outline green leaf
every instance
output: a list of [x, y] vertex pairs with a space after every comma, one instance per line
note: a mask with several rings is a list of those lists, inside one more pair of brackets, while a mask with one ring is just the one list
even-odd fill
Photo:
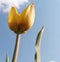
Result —
[[39, 32], [37, 36], [35, 47], [36, 48], [35, 57], [35, 62], [41, 62], [40, 50], [41, 39], [43, 34], [44, 29], [44, 25]]
[[6, 55], [6, 62], [9, 62], [9, 58], [7, 54]]

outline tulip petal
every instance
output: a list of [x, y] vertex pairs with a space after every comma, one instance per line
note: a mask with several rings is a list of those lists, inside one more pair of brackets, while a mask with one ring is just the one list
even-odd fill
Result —
[[24, 9], [21, 14], [21, 20], [24, 25], [25, 25], [25, 29], [27, 30], [32, 27], [32, 26], [34, 22], [35, 17], [35, 13], [34, 4], [29, 4], [31, 5], [27, 6], [28, 7]]
[[8, 24], [10, 29], [15, 31], [16, 33], [17, 29], [17, 18], [16, 20], [17, 16], [16, 14], [17, 12], [15, 7], [12, 7], [9, 13], [8, 20]]

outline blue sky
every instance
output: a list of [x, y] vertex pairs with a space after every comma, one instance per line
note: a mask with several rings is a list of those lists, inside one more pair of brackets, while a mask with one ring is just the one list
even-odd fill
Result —
[[[18, 62], [34, 62], [34, 54], [35, 54], [35, 42], [36, 42], [36, 38], [38, 33], [42, 26], [44, 25], [45, 27], [44, 27], [44, 33], [43, 33], [42, 42], [41, 42], [41, 60], [42, 60], [42, 62], [60, 62], [60, 1], [59, 0], [29, 0], [29, 1], [27, 0], [24, 1], [26, 3], [22, 3], [23, 4], [19, 3], [19, 4], [21, 4], [20, 7], [17, 7], [17, 6], [19, 6], [19, 5], [16, 6], [19, 12], [21, 12], [27, 5], [33, 2], [35, 6], [35, 12], [36, 12], [36, 15], [35, 15], [35, 21], [33, 27], [24, 34], [21, 35], [21, 39], [20, 39], [21, 42], [20, 42], [19, 55], [18, 55]], [[8, 28], [8, 23], [7, 22], [8, 22], [8, 13], [7, 12], [9, 9], [6, 9], [5, 6], [3, 6], [3, 9], [1, 4], [2, 4], [2, 0], [1, 0], [1, 2], [0, 2], [0, 62], [5, 62], [6, 52], [9, 55], [10, 61], [11, 62], [12, 56], [13, 55], [14, 45], [15, 45], [15, 38], [16, 38], [16, 36], [13, 31], [13, 32]], [[7, 10], [5, 11], [5, 9]], [[6, 3], [6, 2], [3, 2]], [[9, 7], [10, 8], [10, 6]], [[5, 0], [4, 0], [5, 1]], [[7, 0], [6, 0], [7, 1]], [[14, 3], [15, 4], [15, 3]], [[8, 5], [8, 4], [7, 4]], [[12, 6], [12, 5], [11, 5]]]

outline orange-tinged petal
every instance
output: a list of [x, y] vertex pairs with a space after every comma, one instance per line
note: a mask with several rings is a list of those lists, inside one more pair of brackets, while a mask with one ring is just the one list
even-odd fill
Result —
[[19, 21], [19, 18], [20, 14], [18, 14], [16, 8], [14, 7], [12, 7], [9, 13], [8, 18], [8, 23], [9, 27], [12, 31], [17, 32], [18, 30], [18, 26], [17, 21]]
[[32, 27], [33, 23], [34, 23], [35, 15], [35, 11], [34, 4], [30, 4], [26, 9], [25, 8], [21, 14], [20, 18], [21, 24], [19, 23], [21, 25], [19, 25], [21, 29], [19, 30], [24, 31], [25, 31]]

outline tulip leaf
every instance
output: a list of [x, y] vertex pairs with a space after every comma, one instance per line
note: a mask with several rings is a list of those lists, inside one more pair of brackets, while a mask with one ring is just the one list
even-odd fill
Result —
[[42, 35], [44, 30], [44, 25], [39, 32], [37, 36], [35, 47], [36, 48], [35, 57], [35, 62], [41, 62], [40, 53], [40, 47]]
[[9, 62], [9, 58], [7, 54], [6, 55], [6, 62]]

